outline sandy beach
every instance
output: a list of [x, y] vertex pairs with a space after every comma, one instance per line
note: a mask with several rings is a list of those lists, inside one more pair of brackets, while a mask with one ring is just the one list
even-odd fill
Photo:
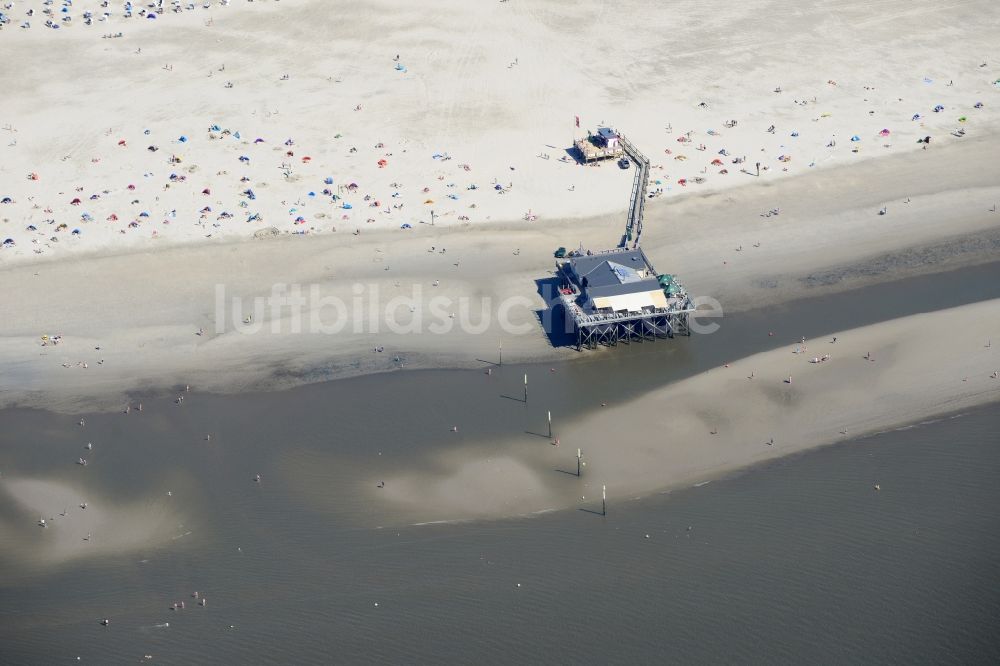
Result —
[[[616, 127], [649, 154], [653, 166], [642, 246], [660, 270], [681, 276], [691, 293], [735, 312], [888, 280], [996, 260], [1000, 239], [1000, 56], [994, 39], [997, 8], [979, 1], [946, 7], [889, 2], [833, 8], [820, 3], [793, 12], [761, 0], [735, 8], [693, 7], [682, 17], [633, 2], [607, 14], [598, 3], [495, 3], [471, 8], [457, 2], [420, 9], [393, 1], [360, 7], [312, 2], [207, 3], [209, 7], [123, 14], [80, 2], [50, 17], [39, 2], [8, 9], [0, 49], [11, 66], [0, 73], [5, 96], [0, 108], [0, 281], [4, 286], [0, 331], [0, 405], [40, 405], [60, 411], [122, 408], [133, 393], [189, 385], [220, 392], [273, 388], [400, 368], [475, 367], [500, 351], [512, 362], [573, 358], [578, 352], [556, 345], [541, 325], [556, 247], [600, 250], [618, 243], [633, 172], [610, 164], [582, 167], [566, 149], [603, 123]], [[853, 388], [862, 372], [899, 370], [885, 390], [902, 390], [931, 352], [916, 319], [882, 324], [860, 336], [877, 353], [901, 336], [884, 362], [850, 371], [823, 391], [794, 387], [818, 403], [849, 392], [860, 406], [873, 395]], [[993, 383], [950, 385], [924, 382], [903, 392], [894, 408], [853, 421], [866, 430], [994, 396]], [[828, 441], [833, 422], [797, 410], [773, 449], [694, 458], [677, 479]], [[728, 389], [713, 378], [687, 380], [676, 429], [703, 430], [712, 393]], [[986, 305], [922, 315], [940, 319], [969, 318], [968, 336], [985, 339], [996, 325]], [[955, 347], [934, 360], [971, 378], [972, 353]], [[298, 312], [266, 306], [267, 297], [292, 291], [310, 297]], [[328, 300], [362, 304], [331, 334]], [[420, 318], [436, 298], [438, 330]], [[817, 375], [833, 377], [853, 364], [836, 362]], [[513, 459], [507, 477], [530, 477]], [[637, 489], [666, 483], [639, 475]], [[741, 400], [766, 400], [765, 389]]]

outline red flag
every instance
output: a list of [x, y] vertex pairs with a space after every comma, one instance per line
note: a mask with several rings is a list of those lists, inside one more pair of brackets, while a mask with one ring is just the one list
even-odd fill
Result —
[[575, 116], [575, 124], [578, 129], [580, 126], [580, 120], [579, 116]]

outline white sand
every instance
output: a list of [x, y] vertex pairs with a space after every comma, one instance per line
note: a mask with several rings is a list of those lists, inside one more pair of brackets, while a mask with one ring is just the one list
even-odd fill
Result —
[[[523, 440], [496, 443], [488, 460], [471, 451], [453, 450], [436, 462], [441, 474], [386, 474], [384, 490], [359, 480], [359, 489], [385, 510], [387, 520], [420, 522], [506, 515], [570, 506], [600, 510], [601, 485], [608, 484], [612, 505], [644, 493], [702, 482], [750, 464], [1000, 399], [1000, 379], [990, 375], [1000, 369], [1000, 353], [985, 342], [1000, 331], [1000, 301], [995, 300], [841, 332], [833, 344], [831, 338], [807, 341], [805, 352], [794, 353], [798, 345], [758, 354], [665, 387], [624, 404], [593, 405], [592, 416], [555, 428], [560, 446], [544, 443], [526, 446]], [[575, 471], [576, 447], [582, 448], [587, 465], [581, 480], [555, 470]], [[810, 361], [827, 355], [832, 358], [819, 364]], [[937, 333], [946, 327], [949, 331], [946, 341]]]
[[[259, 230], [341, 236], [358, 228], [426, 235], [432, 209], [438, 226], [521, 219], [530, 209], [542, 228], [557, 219], [621, 212], [633, 175], [611, 165], [592, 169], [558, 161], [574, 137], [604, 121], [616, 125], [650, 156], [665, 200], [750, 183], [775, 183], [782, 177], [918, 149], [916, 138], [932, 135], [931, 154], [941, 145], [980, 137], [998, 129], [1000, 113], [1000, 48], [994, 34], [1000, 11], [995, 3], [872, 2], [846, 6], [818, 3], [791, 11], [780, 2], [702, 3], [671, 12], [651, 3], [547, 2], [336, 3], [287, 0], [249, 3], [166, 15], [157, 20], [122, 19], [119, 7], [107, 23], [80, 24], [83, 10], [101, 11], [97, 2], [75, 2], [73, 24], [47, 30], [39, 13], [29, 30], [12, 27], [39, 1], [17, 3], [0, 45], [0, 91], [0, 199], [0, 236], [17, 244], [0, 252], [0, 264], [112, 248], [142, 249], [228, 237], [247, 238]], [[736, 156], [755, 174], [760, 161], [762, 176], [742, 174]], [[961, 126], [969, 133], [961, 140], [949, 134]], [[101, 39], [101, 35], [120, 31], [121, 39]], [[494, 182], [512, 189], [498, 195]]]
[[[1000, 192], [1000, 54], [994, 32], [1000, 12], [995, 3], [878, 2], [847, 6], [788, 7], [766, 0], [664, 11], [648, 3], [547, 2], [331, 4], [317, 0], [243, 2], [126, 21], [116, 7], [108, 21], [82, 25], [82, 11], [98, 11], [97, 2], [75, 2], [71, 25], [48, 29], [39, 13], [28, 30], [15, 27], [34, 1], [17, 3], [0, 42], [0, 124], [0, 216], [0, 272], [0, 404], [32, 402], [69, 410], [90, 399], [179, 381], [218, 391], [274, 384], [272, 372], [281, 369], [280, 385], [400, 367], [465, 365], [496, 350], [498, 303], [519, 299], [510, 319], [528, 333], [504, 334], [506, 358], [513, 361], [569, 355], [551, 348], [532, 311], [543, 308], [534, 280], [545, 279], [556, 246], [610, 248], [621, 235], [632, 174], [610, 165], [592, 169], [558, 160], [575, 135], [604, 121], [621, 128], [658, 164], [650, 188], [665, 194], [650, 201], [643, 244], [659, 270], [677, 274], [695, 294], [717, 297], [729, 312], [821, 291], [807, 278], [899, 250], [998, 233]], [[243, 299], [269, 295], [276, 283], [298, 284], [349, 301], [358, 282], [386, 294], [491, 298], [494, 320], [482, 335], [394, 335], [382, 328], [328, 335], [292, 335], [285, 319], [274, 333], [241, 335], [229, 324], [216, 333], [216, 285]], [[992, 257], [988, 241], [975, 251], [937, 252], [933, 264], [905, 266], [905, 271], [938, 270]], [[891, 261], [881, 274], [858, 270], [821, 288], [840, 289], [905, 273]], [[736, 156], [765, 167], [760, 177], [739, 172]], [[250, 240], [273, 226], [286, 238]], [[59, 347], [41, 346], [42, 335], [63, 336]], [[257, 316], [270, 332], [273, 316]], [[932, 135], [928, 151], [915, 141]], [[529, 208], [539, 220], [520, 221]]]

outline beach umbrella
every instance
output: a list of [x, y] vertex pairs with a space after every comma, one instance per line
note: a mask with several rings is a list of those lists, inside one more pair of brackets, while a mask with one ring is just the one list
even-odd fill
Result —
[[345, 209], [351, 209], [354, 207], [349, 203], [345, 202], [342, 204], [342, 208]]
[[81, 204], [81, 200], [79, 198], [75, 198], [70, 201], [71, 205], [79, 205]]
[[108, 216], [107, 221], [116, 221], [118, 220], [118, 216], [116, 214], [112, 213], [112, 214]]
[[919, 113], [915, 114], [914, 114], [911, 119], [913, 121], [919, 120], [921, 117]]
[[15, 242], [13, 238], [8, 238], [3, 241], [3, 245], [6, 246], [15, 246]]
[[857, 135], [853, 135], [850, 140], [853, 142], [858, 142], [861, 140], [860, 136]]
[[303, 216], [299, 216], [295, 218], [295, 222], [298, 223], [303, 223], [306, 221], [304, 217]]
[[208, 188], [206, 188], [202, 190], [202, 194], [205, 195], [210, 195], [211, 193], [210, 189]]
[[800, 134], [796, 131], [794, 131], [791, 133], [791, 137], [798, 137], [799, 135]]
[[140, 211], [139, 217], [144, 217], [148, 218], [150, 216], [148, 212], [146, 211], [142, 211], [141, 213]]
[[307, 163], [311, 161], [311, 157], [309, 156], [303, 156], [301, 159], [303, 163]]
[[433, 201], [434, 200], [428, 199], [424, 201], [424, 204], [432, 204], [435, 202]]
[[332, 177], [326, 177], [323, 182], [324, 182], [324, 184], [330, 185], [334, 182]]
[[935, 112], [940, 112], [944, 110], [944, 108], [943, 106], [939, 104], [940, 105], [936, 105], [933, 110]]
[[134, 191], [136, 188], [137, 187], [133, 184], [129, 184], [126, 188], [130, 191]]
[[237, 159], [242, 162], [249, 163], [250, 159], [248, 156], [242, 155]]
[[137, 221], [131, 221], [128, 226], [131, 228], [138, 228], [139, 224]]
[[[712, 165], [717, 166], [721, 166], [723, 163], [721, 159], [715, 158], [711, 163]], [[657, 183], [659, 182], [658, 180]]]
[[962, 122], [963, 123], [967, 121], [967, 117], [965, 116], [961, 116], [960, 118], [959, 116], [958, 122]]
[[179, 142], [184, 143], [188, 140], [186, 136], [182, 135], [181, 135], [178, 140]]
[[13, 200], [9, 197], [5, 197], [2, 199], [0, 199], [0, 203], [5, 204], [9, 204], [13, 203]]
[[29, 226], [25, 229], [28, 231], [37, 231], [37, 227], [36, 229], [35, 225], [27, 225]]
[[78, 228], [74, 228], [71, 233], [71, 235], [81, 235], [82, 231]]
[[125, 147], [127, 144], [125, 140], [123, 139], [118, 141], [118, 146], [120, 146]]
[[257, 137], [254, 142], [255, 144], [262, 143], [265, 141], [263, 138]]
[[400, 228], [403, 229], [410, 229], [413, 227], [408, 223], [403, 223]]
[[147, 19], [156, 19], [157, 17], [157, 15], [155, 13], [151, 12], [146, 15]]
[[890, 135], [890, 130], [886, 128], [885, 128], [880, 131], [880, 136], [881, 136], [885, 137]]

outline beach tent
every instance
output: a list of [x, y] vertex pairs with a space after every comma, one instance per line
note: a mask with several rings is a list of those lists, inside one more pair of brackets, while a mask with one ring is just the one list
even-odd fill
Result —
[[2, 199], [0, 199], [0, 204], [9, 204], [13, 203], [13, 200], [9, 197], [5, 197]]
[[142, 211], [141, 213], [140, 211], [139, 217], [145, 217], [147, 218], [151, 215], [146, 211]]
[[147, 19], [156, 19], [157, 17], [157, 15], [155, 13], [151, 12], [146, 15]]
[[913, 121], [919, 120], [921, 117], [919, 113], [915, 114], [914, 114], [911, 119]]
[[353, 208], [351, 204], [346, 202], [345, 201], [342, 205], [342, 208], [345, 209], [351, 209]]
[[13, 246], [15, 245], [15, 241], [11, 238], [8, 238], [3, 241], [3, 246], [7, 246], [8, 247]]
[[324, 182], [324, 184], [330, 185], [334, 182], [332, 177], [326, 177], [323, 182]]
[[403, 229], [410, 229], [413, 227], [408, 223], [403, 223], [400, 228]]

